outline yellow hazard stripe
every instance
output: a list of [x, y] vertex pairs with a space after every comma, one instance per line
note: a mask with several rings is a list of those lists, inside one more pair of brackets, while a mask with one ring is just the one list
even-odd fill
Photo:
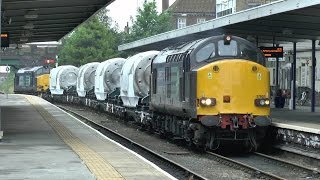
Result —
[[32, 96], [25, 96], [28, 100], [47, 122], [57, 133], [60, 137], [74, 152], [78, 154], [80, 158], [84, 161], [86, 165], [96, 178], [100, 180], [108, 179], [125, 179], [121, 175], [112, 165], [107, 162], [97, 153], [84, 143], [77, 137], [67, 128], [57, 120], [41, 106], [36, 102]]

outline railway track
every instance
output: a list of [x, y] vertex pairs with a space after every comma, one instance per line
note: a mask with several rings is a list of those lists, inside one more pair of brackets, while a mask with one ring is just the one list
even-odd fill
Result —
[[79, 119], [83, 122], [97, 130], [103, 134], [119, 143], [128, 148], [136, 152], [155, 164], [173, 176], [178, 179], [198, 180], [202, 180], [206, 179], [206, 178], [200, 175], [185, 167], [180, 165], [161, 155], [147, 148], [140, 144], [135, 142], [124, 136], [114, 131], [83, 116], [71, 110], [64, 107], [58, 105], [58, 107], [69, 113], [73, 115]]
[[249, 173], [258, 178], [267, 179], [275, 179], [279, 180], [288, 179], [320, 179], [320, 171], [316, 169], [312, 169], [307, 167], [302, 166], [298, 164], [287, 161], [256, 152], [242, 157], [237, 156], [235, 157], [228, 157], [222, 156], [218, 154], [210, 152], [207, 152], [207, 154], [210, 154], [215, 160], [227, 165], [233, 167], [237, 168]]

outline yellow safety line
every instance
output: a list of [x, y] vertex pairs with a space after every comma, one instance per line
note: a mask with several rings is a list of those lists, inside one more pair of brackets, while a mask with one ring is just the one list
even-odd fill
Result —
[[67, 128], [62, 124], [58, 121], [49, 113], [32, 98], [34, 97], [27, 96], [28, 100], [33, 106], [57, 133], [64, 142], [71, 147], [72, 150], [79, 155], [79, 157], [83, 160], [90, 171], [94, 174], [97, 179], [101, 180], [108, 179], [108, 180], [113, 179], [124, 179], [122, 175], [107, 162], [98, 154], [87, 145], [84, 143], [77, 137]]

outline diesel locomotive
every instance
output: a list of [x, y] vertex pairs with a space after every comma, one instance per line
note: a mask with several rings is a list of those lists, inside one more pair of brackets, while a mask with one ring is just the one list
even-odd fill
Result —
[[[108, 112], [126, 120], [135, 122], [149, 130], [163, 135], [182, 140], [191, 145], [213, 150], [218, 149], [223, 144], [228, 142], [241, 144], [250, 150], [256, 150], [262, 142], [268, 127], [271, 123], [270, 112], [270, 87], [269, 72], [265, 65], [265, 60], [261, 50], [248, 41], [239, 37], [233, 36], [219, 35], [165, 48], [161, 51], [149, 51], [137, 54], [126, 59], [118, 58], [107, 60], [101, 63], [90, 63], [79, 68], [68, 66], [51, 70], [50, 81], [55, 84], [50, 85], [51, 94], [49, 99], [82, 104]], [[74, 80], [77, 72], [77, 80]]]
[[172, 48], [168, 48], [159, 53], [154, 59], [152, 63], [152, 68], [150, 98], [150, 110], [153, 116], [149, 120], [154, 128], [168, 132], [175, 136], [184, 137], [188, 142], [211, 149], [217, 149], [222, 141], [231, 141], [244, 143], [248, 148], [257, 149], [259, 143], [265, 135], [266, 129], [271, 123], [270, 115], [269, 72], [265, 65], [264, 57], [260, 50], [252, 44], [246, 40], [238, 37], [226, 36], [216, 36], [195, 41]]
[[38, 66], [34, 67], [30, 67], [22, 68], [17, 71], [15, 75], [14, 82], [14, 93], [19, 94], [25, 94], [38, 95], [47, 91], [49, 87], [49, 76], [50, 70], [51, 68], [47, 66]]

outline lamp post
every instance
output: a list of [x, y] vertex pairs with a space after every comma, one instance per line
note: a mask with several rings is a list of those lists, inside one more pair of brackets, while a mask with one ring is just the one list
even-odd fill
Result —
[[[2, 33], [1, 26], [2, 28], [2, 10], [1, 12], [2, 8], [2, 0], [0, 0], [0, 17], [1, 15], [0, 20], [0, 33]], [[2, 123], [1, 122], [2, 121], [1, 116], [1, 106], [0, 108], [0, 141], [1, 141], [3, 136], [3, 132], [1, 126]], [[1, 63], [1, 52], [0, 54], [0, 65]], [[0, 39], [0, 45], [1, 43], [1, 37]]]

